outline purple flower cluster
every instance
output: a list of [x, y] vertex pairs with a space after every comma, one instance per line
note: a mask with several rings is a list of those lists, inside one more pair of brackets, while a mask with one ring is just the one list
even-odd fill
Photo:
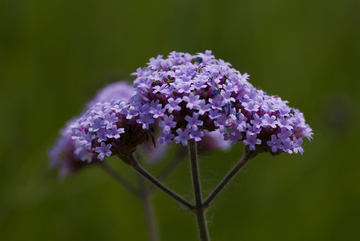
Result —
[[[63, 177], [68, 176], [76, 173], [84, 167], [89, 165], [90, 163], [81, 161], [82, 157], [86, 161], [86, 153], [82, 153], [79, 148], [77, 151], [78, 141], [74, 140], [69, 136], [64, 133], [62, 137], [58, 139], [54, 147], [51, 149], [49, 154], [51, 158], [50, 166], [54, 167], [55, 166], [60, 166], [59, 176]], [[99, 160], [95, 158], [91, 163], [91, 164], [95, 164], [99, 162]]]
[[[297, 109], [291, 108], [279, 96], [271, 96], [251, 85], [248, 81], [249, 75], [243, 74], [231, 67], [229, 63], [214, 58], [211, 51], [194, 55], [172, 51], [165, 60], [161, 55], [151, 59], [146, 68], [137, 68], [135, 84], [131, 86], [123, 82], [114, 83], [101, 90], [94, 99], [87, 106], [87, 111], [79, 117], [72, 120], [61, 133], [61, 137], [50, 153], [52, 164], [61, 166], [64, 175], [72, 173], [82, 167], [83, 163], [103, 160], [106, 156], [117, 155], [125, 161], [128, 156], [136, 150], [137, 146], [148, 140], [148, 145], [142, 150], [149, 150], [153, 136], [159, 135], [157, 141], [161, 144], [181, 143], [185, 147], [189, 140], [195, 140], [208, 150], [217, 148], [228, 149], [230, 144], [236, 144], [239, 140], [250, 150], [258, 152], [269, 152], [274, 155], [284, 152], [291, 153], [303, 153], [302, 143], [304, 138], [312, 139], [312, 129], [305, 122], [304, 115]], [[156, 152], [149, 152], [157, 158], [163, 155], [166, 148], [157, 148]]]
[[[66, 176], [77, 172], [90, 163], [99, 163], [105, 156], [127, 154], [127, 151], [132, 151], [143, 141], [149, 125], [157, 126], [158, 123], [153, 124], [154, 120], [142, 114], [138, 114], [145, 106], [136, 105], [131, 107], [128, 102], [134, 91], [133, 87], [125, 82], [118, 82], [111, 84], [100, 90], [94, 99], [90, 101], [87, 105], [88, 110], [81, 116], [69, 121], [65, 128], [60, 132], [61, 136], [49, 153], [51, 160], [50, 166], [60, 166], [60, 176]], [[219, 138], [219, 132], [206, 132], [204, 139], [204, 148], [210, 150], [220, 148], [226, 151], [229, 147], [229, 142]], [[153, 163], [160, 159], [166, 151], [166, 145], [159, 145], [155, 148], [150, 140], [140, 146], [145, 153], [149, 162]], [[125, 134], [125, 128], [128, 132]]]
[[[240, 141], [250, 149], [258, 152], [267, 151], [274, 155], [283, 152], [294, 153], [303, 153], [302, 142], [302, 136], [312, 140], [312, 129], [305, 122], [303, 114], [297, 109], [288, 107], [287, 102], [276, 96], [270, 96], [254, 87], [247, 81], [249, 74], [243, 74], [231, 67], [230, 63], [215, 59], [209, 50], [196, 55], [174, 52], [170, 53], [166, 60], [160, 55], [155, 58], [151, 58], [146, 68], [140, 68], [134, 73], [137, 77], [134, 82], [135, 94], [131, 99], [131, 104], [142, 107], [137, 109], [141, 118], [139, 124], [151, 120], [159, 123], [161, 137], [157, 138], [159, 142], [170, 144], [174, 141], [185, 146], [189, 140], [202, 141], [206, 131], [212, 132], [218, 130], [222, 134], [224, 139], [234, 144]], [[149, 125], [143, 125], [144, 129], [149, 129]]]
[[112, 83], [105, 86], [104, 88], [99, 90], [94, 99], [91, 100], [87, 105], [88, 109], [89, 108], [95, 105], [100, 102], [110, 101], [113, 99], [120, 99], [126, 102], [128, 102], [132, 96], [134, 92], [134, 90], [131, 85], [130, 85], [123, 81], [119, 81], [119, 82]]
[[[131, 141], [123, 143], [128, 138], [132, 138], [131, 135], [124, 136], [122, 142], [119, 139], [125, 128], [132, 131], [137, 131], [133, 127], [134, 123], [124, 120], [124, 114], [127, 110], [127, 106], [124, 102], [128, 102], [133, 92], [133, 87], [123, 82], [120, 82], [111, 84], [100, 90], [94, 99], [87, 104], [88, 110], [81, 116], [69, 121], [65, 128], [60, 132], [61, 136], [57, 141], [54, 147], [50, 150], [49, 155], [51, 159], [50, 166], [60, 166], [60, 176], [66, 176], [75, 173], [90, 163], [98, 163], [106, 156], [123, 153], [113, 149], [122, 146], [124, 150], [132, 149], [138, 144]], [[139, 135], [144, 135], [144, 131], [141, 127]], [[141, 138], [136, 141], [142, 141]], [[140, 136], [136, 135], [137, 139]], [[121, 126], [127, 126], [122, 128]]]
[[[117, 155], [121, 157], [127, 156], [135, 150], [137, 145], [141, 144], [146, 140], [148, 132], [136, 121], [140, 119], [139, 114], [133, 112], [133, 107], [120, 100], [113, 100], [109, 102], [100, 102], [93, 106], [84, 114], [74, 122], [70, 129], [72, 139], [78, 140], [79, 146], [77, 150], [80, 150], [87, 153], [87, 158], [91, 159], [94, 154], [98, 159], [103, 160], [105, 156]], [[147, 125], [154, 123], [154, 120], [148, 120]]]

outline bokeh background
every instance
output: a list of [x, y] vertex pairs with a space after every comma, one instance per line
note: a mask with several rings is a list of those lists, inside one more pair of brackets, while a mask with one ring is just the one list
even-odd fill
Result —
[[[208, 211], [210, 233], [213, 240], [335, 240], [360, 240], [360, 164], [358, 155], [360, 68], [360, 2], [356, 0], [268, 1], [255, 0], [235, 1], [199, 1], [181, 0], [130, 1], [3, 0], [0, 4], [0, 200], [0, 240], [148, 240], [140, 202], [98, 167], [91, 167], [69, 178], [59, 179], [57, 170], [49, 169], [47, 152], [54, 144], [60, 130], [70, 118], [78, 114], [101, 86], [119, 80], [135, 80], [130, 74], [159, 54], [165, 55], [174, 50], [193, 54], [211, 49], [216, 58], [224, 59], [241, 72], [250, 73], [250, 82], [256, 87], [278, 95], [303, 112], [314, 133], [314, 141], [304, 144], [305, 154], [292, 155], [284, 154], [276, 157], [266, 154], [259, 155], [234, 179]], [[157, 191], [154, 202], [161, 240], [197, 240], [195, 219], [191, 213], [181, 210], [171, 198]], [[228, 152], [217, 151], [205, 154], [200, 163], [205, 195], [218, 183], [244, 151], [240, 143]], [[192, 199], [188, 162], [184, 159], [165, 183], [187, 198]], [[127, 177], [132, 178], [132, 170], [115, 158], [108, 161]], [[149, 167], [152, 173], [160, 172], [158, 167]]]

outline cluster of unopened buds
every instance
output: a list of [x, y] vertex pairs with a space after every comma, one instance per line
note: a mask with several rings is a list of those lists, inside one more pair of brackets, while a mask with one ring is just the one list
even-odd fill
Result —
[[112, 84], [101, 90], [98, 94], [87, 106], [87, 110], [80, 116], [71, 120], [61, 133], [61, 137], [51, 152], [52, 164], [61, 166], [62, 175], [73, 173], [88, 163], [99, 163], [107, 156], [118, 156], [126, 163], [134, 165], [132, 155], [138, 147], [144, 146], [148, 149], [154, 148], [153, 156], [160, 157], [165, 150], [164, 146], [176, 143], [188, 146], [189, 142], [201, 144], [210, 150], [218, 148], [226, 149], [240, 141], [245, 145], [246, 153], [251, 153], [247, 159], [263, 152], [268, 152], [274, 156], [284, 152], [289, 153], [303, 153], [303, 138], [312, 139], [312, 129], [305, 122], [304, 115], [297, 109], [289, 107], [286, 102], [277, 96], [272, 96], [263, 91], [256, 88], [248, 82], [249, 77], [247, 73], [242, 74], [226, 62], [213, 56], [211, 51], [194, 55], [172, 51], [166, 59], [161, 54], [155, 58], [151, 58], [146, 67], [137, 69], [132, 75], [136, 76], [132, 86], [122, 82]]

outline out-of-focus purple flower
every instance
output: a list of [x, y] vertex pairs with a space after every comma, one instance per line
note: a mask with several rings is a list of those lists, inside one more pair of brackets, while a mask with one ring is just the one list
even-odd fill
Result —
[[[135, 113], [134, 109], [138, 112], [139, 105], [135, 106], [128, 104], [123, 105], [123, 101], [119, 100], [113, 100], [110, 102], [101, 102], [91, 107], [80, 117], [76, 121], [78, 125], [70, 130], [70, 134], [73, 139], [77, 139], [80, 143], [80, 147], [85, 149], [90, 153], [98, 153], [97, 158], [101, 160], [106, 156], [116, 155], [122, 158], [123, 160], [136, 150], [137, 146], [143, 143], [147, 138], [148, 132], [145, 128], [149, 127], [149, 122], [143, 123], [147, 117], [143, 114], [132, 114], [130, 119], [128, 117], [131, 109]], [[91, 133], [92, 137], [90, 140], [75, 134], [80, 132], [85, 134]], [[112, 119], [117, 121], [107, 125], [103, 124], [109, 116], [113, 117]], [[86, 146], [91, 146], [88, 150]]]
[[65, 177], [76, 173], [85, 167], [89, 165], [89, 161], [92, 160], [91, 164], [95, 164], [100, 162], [96, 157], [95, 153], [90, 153], [83, 148], [80, 148], [79, 140], [75, 140], [70, 136], [66, 134], [68, 127], [72, 122], [69, 122], [68, 126], [62, 132], [62, 137], [57, 140], [55, 145], [49, 152], [49, 157], [51, 158], [50, 167], [60, 166], [59, 175], [61, 177]]
[[156, 147], [155, 149], [152, 143], [144, 143], [143, 145], [139, 146], [141, 150], [144, 155], [146, 162], [151, 164], [155, 164], [163, 158], [164, 158], [164, 154], [165, 154], [168, 148], [168, 145], [156, 145]]
[[[234, 144], [238, 141], [242, 141], [251, 150], [259, 152], [265, 151], [275, 155], [285, 152], [292, 153], [303, 152], [300, 140], [304, 137], [312, 139], [312, 130], [305, 122], [303, 114], [298, 110], [287, 106], [288, 101], [283, 101], [280, 97], [267, 95], [264, 91], [256, 89], [247, 81], [250, 75], [241, 73], [222, 60], [216, 60], [211, 51], [207, 51], [195, 55], [173, 52], [166, 58], [160, 55], [155, 58], [151, 58], [148, 66], [136, 72], [137, 78], [134, 82], [135, 95], [130, 99], [133, 104], [147, 105], [151, 104], [151, 108], [140, 110], [140, 115], [145, 115], [156, 123], [161, 123], [159, 142], [169, 144], [173, 141], [187, 145], [188, 140], [194, 140], [198, 142], [205, 141], [207, 134], [216, 131], [222, 135], [224, 140]], [[171, 118], [171, 125], [165, 124]], [[144, 128], [149, 129], [145, 124]]]
[[128, 101], [134, 93], [134, 90], [131, 85], [128, 84], [124, 81], [120, 81], [118, 82], [112, 83], [106, 86], [98, 92], [94, 99], [91, 100], [87, 105], [88, 109], [89, 108], [97, 103], [106, 101], [110, 101], [113, 99], [120, 99], [124, 101]]
[[202, 142], [199, 143], [202, 147], [203, 148], [209, 151], [213, 150], [220, 149], [225, 151], [230, 149], [231, 145], [231, 142], [224, 140], [224, 138], [223, 134], [219, 133], [221, 132], [217, 130], [215, 131], [210, 131], [212, 132], [206, 131], [204, 131], [204, 137], [202, 138]]
[[[106, 156], [118, 154], [127, 150], [133, 151], [135, 147], [146, 139], [147, 131], [138, 122], [139, 118], [138, 113], [138, 109], [146, 109], [146, 105], [131, 106], [127, 104], [133, 92], [133, 88], [124, 82], [111, 84], [100, 91], [94, 100], [87, 105], [88, 109], [82, 116], [72, 119], [61, 132], [61, 136], [49, 153], [51, 160], [50, 166], [60, 166], [60, 176], [66, 176], [75, 173], [91, 163], [98, 163]], [[154, 119], [148, 119], [144, 127], [149, 128], [150, 124], [154, 123]], [[124, 134], [126, 129], [128, 134]], [[153, 145], [151, 143], [146, 145]]]

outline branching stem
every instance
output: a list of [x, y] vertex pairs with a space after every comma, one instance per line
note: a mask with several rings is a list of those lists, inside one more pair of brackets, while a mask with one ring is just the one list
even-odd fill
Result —
[[207, 207], [211, 202], [219, 193], [232, 178], [245, 166], [250, 159], [254, 158], [254, 157], [258, 154], [253, 151], [246, 151], [239, 161], [234, 167], [225, 177], [218, 185], [208, 197], [204, 202], [202, 206]]
[[139, 191], [137, 187], [136, 187], [130, 182], [125, 178], [119, 174], [119, 173], [112, 169], [109, 165], [104, 162], [106, 161], [102, 161], [101, 164], [101, 166], [105, 172], [106, 172], [111, 176], [119, 183], [123, 186], [134, 195], [138, 197], [139, 195]]
[[138, 173], [139, 191], [139, 192], [141, 203], [143, 207], [144, 215], [148, 230], [149, 238], [150, 241], [157, 241], [159, 240], [159, 236], [157, 230], [157, 225], [153, 207], [152, 202], [152, 192], [146, 184], [144, 178], [139, 174]]
[[156, 186], [165, 193], [191, 210], [195, 208], [194, 207], [191, 203], [187, 201], [179, 195], [167, 187], [159, 181], [144, 169], [141, 166], [137, 161], [132, 154], [130, 155], [129, 156], [129, 161], [131, 166], [141, 175], [150, 182]]

